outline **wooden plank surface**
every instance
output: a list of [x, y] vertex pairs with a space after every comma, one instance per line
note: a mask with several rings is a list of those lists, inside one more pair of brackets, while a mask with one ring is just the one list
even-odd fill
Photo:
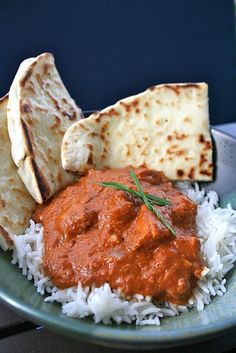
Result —
[[0, 330], [5, 327], [16, 325], [25, 321], [22, 317], [16, 314], [9, 308], [3, 303], [0, 303]]
[[[0, 341], [0, 352], [9, 353], [51, 353], [131, 353], [135, 351], [121, 349], [117, 350], [91, 344], [79, 342], [69, 338], [65, 338], [60, 335], [51, 332], [45, 329], [36, 329], [20, 334], [16, 335]], [[195, 345], [164, 350], [158, 350], [158, 353], [223, 353], [230, 349], [230, 353], [233, 348], [236, 348], [236, 331], [235, 334], [231, 334], [214, 339], [210, 341]], [[141, 352], [152, 353], [157, 352], [157, 350], [151, 350], [147, 351], [143, 351]]]

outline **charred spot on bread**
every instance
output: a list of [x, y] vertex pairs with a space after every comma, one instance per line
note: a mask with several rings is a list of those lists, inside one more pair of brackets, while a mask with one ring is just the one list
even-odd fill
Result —
[[47, 181], [43, 173], [38, 166], [34, 158], [31, 158], [31, 163], [37, 182], [38, 187], [40, 191], [41, 197], [42, 195], [42, 200], [45, 201], [51, 196], [51, 191]]
[[32, 143], [33, 139], [32, 132], [31, 133], [30, 127], [27, 126], [26, 122], [22, 119], [21, 118], [21, 122], [24, 132], [24, 134], [26, 142], [28, 148], [29, 154], [33, 156], [34, 154], [33, 141]]
[[177, 169], [177, 176], [181, 178], [185, 177], [184, 176], [184, 171], [181, 169]]

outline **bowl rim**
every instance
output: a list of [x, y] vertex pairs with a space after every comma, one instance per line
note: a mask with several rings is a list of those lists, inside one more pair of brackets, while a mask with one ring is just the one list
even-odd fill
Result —
[[212, 133], [213, 130], [214, 134], [216, 132], [217, 134], [225, 136], [230, 139], [234, 142], [236, 142], [236, 136], [233, 135], [220, 129], [220, 128], [216, 126], [210, 125], [210, 129]]
[[[21, 313], [25, 317], [41, 325], [44, 325], [56, 332], [63, 333], [66, 337], [78, 338], [82, 341], [115, 347], [143, 349], [154, 348], [165, 348], [178, 346], [207, 340], [213, 337], [222, 335], [232, 330], [236, 327], [236, 317], [231, 318], [208, 324], [194, 326], [194, 331], [191, 327], [165, 331], [155, 334], [155, 325], [151, 332], [141, 331], [132, 331], [120, 329], [119, 326], [107, 325], [97, 326], [95, 330], [89, 330], [91, 322], [83, 322], [83, 319], [71, 319], [63, 321], [57, 314], [47, 313], [30, 305], [19, 299], [16, 300], [14, 296], [8, 294], [4, 290], [0, 289], [0, 300], [4, 302], [16, 311]], [[71, 325], [74, 320], [75, 325]], [[97, 325], [92, 322], [92, 326]]]

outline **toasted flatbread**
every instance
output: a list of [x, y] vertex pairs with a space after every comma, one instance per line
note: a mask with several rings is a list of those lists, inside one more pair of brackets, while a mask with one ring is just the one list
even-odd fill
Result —
[[10, 237], [11, 234], [23, 234], [28, 225], [32, 212], [34, 208], [35, 202], [28, 192], [17, 172], [17, 168], [12, 159], [11, 154], [11, 144], [8, 133], [7, 126], [7, 108], [8, 96], [4, 96], [0, 101], [0, 169], [0, 188], [1, 192], [0, 197], [0, 245], [4, 251], [12, 247], [12, 241]]
[[62, 168], [60, 155], [61, 143], [64, 134], [67, 128], [82, 117], [82, 113], [69, 94], [62, 82], [54, 63], [54, 58], [52, 54], [48, 53], [44, 53], [35, 58], [31, 58], [24, 61], [20, 66], [9, 91], [8, 114], [8, 128], [12, 146], [12, 156], [14, 161], [18, 168], [18, 172], [27, 189], [35, 200], [39, 203], [41, 203], [49, 198], [59, 190], [69, 184], [73, 180], [74, 176], [68, 173]]
[[98, 113], [92, 114], [89, 118], [77, 122], [68, 129], [63, 139], [62, 148], [62, 165], [66, 170], [83, 172], [90, 168], [94, 169], [131, 166], [135, 168], [144, 165], [148, 168], [161, 171], [172, 180], [211, 180], [213, 172], [212, 157], [212, 144], [209, 129], [208, 102], [208, 87], [206, 83], [190, 83], [188, 84], [165, 84], [152, 87], [144, 92], [121, 100]]

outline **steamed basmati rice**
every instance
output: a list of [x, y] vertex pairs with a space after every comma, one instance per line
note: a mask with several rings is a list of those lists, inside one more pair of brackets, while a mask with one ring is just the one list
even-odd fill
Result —
[[155, 303], [148, 297], [137, 294], [129, 301], [122, 298], [117, 291], [112, 291], [107, 282], [99, 288], [84, 288], [80, 285], [62, 290], [54, 287], [48, 278], [43, 275], [41, 267], [43, 250], [43, 226], [30, 221], [30, 226], [22, 236], [12, 236], [15, 244], [12, 263], [17, 263], [29, 280], [33, 280], [38, 292], [42, 295], [49, 294], [45, 299], [46, 302], [59, 302], [62, 306], [62, 312], [68, 316], [81, 319], [87, 316], [92, 315], [96, 323], [101, 322], [105, 324], [125, 322], [129, 323], [134, 322], [138, 325], [160, 325], [160, 318], [167, 316], [175, 316], [194, 308], [199, 311], [203, 310], [205, 305], [209, 304], [213, 296], [222, 296], [226, 291], [226, 273], [231, 270], [236, 259], [236, 211], [232, 209], [230, 205], [224, 209], [218, 207], [218, 195], [213, 191], [206, 192], [200, 189], [197, 183], [193, 186], [189, 183], [178, 183], [177, 186], [191, 199], [198, 204], [197, 221], [197, 230], [201, 243], [202, 256], [207, 266], [203, 269], [202, 278], [198, 282], [192, 296], [187, 305], [175, 305], [171, 303]]

